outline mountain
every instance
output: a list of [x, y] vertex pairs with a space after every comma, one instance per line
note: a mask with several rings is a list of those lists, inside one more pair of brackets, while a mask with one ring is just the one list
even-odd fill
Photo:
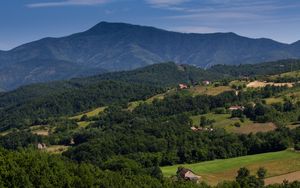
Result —
[[268, 39], [252, 39], [240, 36], [233, 33], [191, 34], [172, 32], [150, 27], [134, 25], [122, 23], [113, 23], [101, 22], [90, 29], [86, 31], [68, 36], [59, 38], [46, 38], [17, 47], [9, 51], [0, 52], [0, 88], [8, 90], [13, 89], [21, 85], [52, 80], [65, 79], [79, 76], [83, 76], [110, 71], [128, 70], [156, 63], [168, 61], [173, 61], [179, 64], [187, 64], [196, 65], [202, 67], [209, 67], [216, 64], [236, 64], [255, 63], [290, 58], [300, 58], [300, 49], [298, 43], [290, 45], [281, 43]]
[[296, 42], [291, 44], [294, 50], [295, 50], [299, 51], [300, 49], [300, 40]]

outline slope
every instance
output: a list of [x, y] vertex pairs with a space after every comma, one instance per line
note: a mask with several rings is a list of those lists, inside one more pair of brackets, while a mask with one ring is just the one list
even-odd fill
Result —
[[117, 103], [124, 103], [148, 98], [158, 93], [163, 92], [165, 87], [172, 86], [182, 82], [189, 83], [210, 77], [215, 79], [222, 77], [214, 73], [209, 73], [201, 69], [185, 65], [179, 66], [173, 63], [164, 63], [150, 66], [132, 71], [106, 74], [98, 76], [83, 78], [78, 78], [67, 81], [61, 81], [25, 86], [10, 92], [0, 94], [0, 127], [4, 129], [11, 127], [26, 125], [30, 124], [42, 118], [46, 118], [76, 113], [97, 107]]

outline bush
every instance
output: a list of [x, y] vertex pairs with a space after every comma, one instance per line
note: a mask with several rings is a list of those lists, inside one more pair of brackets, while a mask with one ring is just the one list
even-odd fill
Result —
[[80, 119], [80, 121], [87, 121], [88, 119], [88, 117], [85, 113]]
[[232, 113], [231, 117], [233, 118], [237, 117], [238, 118], [242, 118], [243, 116], [243, 111], [241, 110], [233, 110]]
[[238, 122], [237, 122], [233, 124], [235, 125], [233, 126], [237, 127], [241, 127], [241, 124]]
[[296, 143], [298, 144], [295, 144], [294, 149], [298, 151], [300, 151], [300, 143]]
[[226, 109], [222, 107], [223, 108], [217, 108], [214, 110], [215, 114], [226, 114]]

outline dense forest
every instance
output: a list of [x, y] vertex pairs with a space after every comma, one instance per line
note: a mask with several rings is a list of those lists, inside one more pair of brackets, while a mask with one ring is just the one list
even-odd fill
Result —
[[278, 74], [291, 71], [299, 70], [300, 68], [300, 60], [294, 59], [291, 59], [287, 60], [281, 60], [273, 62], [269, 62], [254, 64], [229, 65], [217, 65], [213, 66], [208, 70], [210, 71], [236, 77], [239, 76], [258, 76], [271, 75]]

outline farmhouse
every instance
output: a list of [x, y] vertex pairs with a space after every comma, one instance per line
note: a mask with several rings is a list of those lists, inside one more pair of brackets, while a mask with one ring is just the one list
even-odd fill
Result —
[[206, 128], [192, 126], [191, 129], [191, 130], [196, 132], [197, 131], [214, 131], [214, 129], [213, 128], [209, 128], [205, 127]]
[[42, 143], [38, 143], [37, 147], [39, 150], [46, 149], [47, 148], [46, 144]]
[[228, 108], [230, 111], [238, 110], [242, 110], [243, 111], [244, 110], [244, 106], [232, 106]]
[[182, 89], [187, 89], [189, 87], [185, 84], [179, 84], [179, 88]]
[[183, 179], [188, 181], [192, 181], [198, 183], [200, 182], [201, 178], [202, 177], [196, 174], [191, 170], [183, 167], [178, 167], [177, 173], [177, 177], [180, 179]]
[[202, 82], [204, 85], [209, 85], [210, 83], [210, 81], [206, 80]]

